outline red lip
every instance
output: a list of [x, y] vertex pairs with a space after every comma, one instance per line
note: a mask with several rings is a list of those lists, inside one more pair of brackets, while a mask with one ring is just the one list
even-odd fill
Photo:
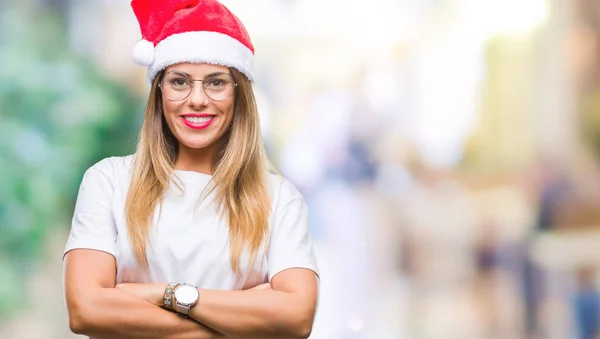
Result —
[[[187, 114], [183, 114], [181, 117], [182, 122], [188, 127], [194, 129], [204, 129], [210, 126], [216, 119], [216, 115], [210, 114], [204, 114], [191, 113]], [[189, 121], [186, 120], [185, 117], [194, 117], [198, 118], [207, 117], [213, 117], [209, 121], [201, 123], [193, 123]]]

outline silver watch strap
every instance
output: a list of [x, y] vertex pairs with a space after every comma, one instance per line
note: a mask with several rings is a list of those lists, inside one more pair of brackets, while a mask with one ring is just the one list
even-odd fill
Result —
[[188, 305], [183, 305], [176, 302], [174, 309], [180, 315], [186, 318], [189, 316], [189, 312], [191, 307]]

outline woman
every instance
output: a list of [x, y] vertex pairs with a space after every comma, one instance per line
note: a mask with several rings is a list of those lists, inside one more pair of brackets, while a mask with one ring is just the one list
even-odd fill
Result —
[[132, 6], [140, 25], [144, 39], [134, 49], [134, 60], [149, 67], [148, 78], [151, 87], [137, 151], [133, 156], [105, 158], [86, 171], [79, 191], [64, 259], [64, 287], [72, 332], [96, 338], [265, 338], [305, 338], [310, 335], [316, 307], [318, 283], [316, 262], [307, 228], [307, 213], [304, 199], [289, 181], [268, 171], [268, 163], [261, 140], [257, 110], [251, 85], [253, 46], [242, 23], [217, 1], [134, 1]]

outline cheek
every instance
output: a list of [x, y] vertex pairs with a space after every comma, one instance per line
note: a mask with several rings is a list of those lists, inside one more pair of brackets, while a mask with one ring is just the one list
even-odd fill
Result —
[[226, 118], [226, 122], [224, 127], [228, 128], [231, 124], [233, 120], [234, 112], [234, 108], [233, 101], [229, 103], [224, 103], [220, 108], [221, 111], [225, 113]]
[[230, 129], [233, 123], [233, 111], [232, 111], [227, 114], [224, 122], [220, 129], [221, 133], [226, 133], [224, 132]]
[[164, 117], [169, 125], [170, 126], [172, 127], [172, 124], [177, 118], [181, 109], [181, 103], [169, 101], [167, 100], [168, 101], [163, 101], [162, 107], [163, 109], [163, 113]]
[[167, 123], [172, 130], [171, 118], [169, 113], [170, 111], [170, 109], [167, 104], [163, 104], [162, 111], [163, 118]]
[[175, 109], [175, 104], [167, 99], [165, 99], [164, 96], [162, 102], [163, 114], [167, 117], [173, 113]]

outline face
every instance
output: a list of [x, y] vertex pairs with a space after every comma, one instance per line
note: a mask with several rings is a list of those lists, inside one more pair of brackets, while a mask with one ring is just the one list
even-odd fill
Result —
[[[217, 142], [225, 133], [231, 124], [234, 110], [234, 98], [235, 84], [226, 82], [232, 80], [231, 73], [227, 67], [205, 64], [182, 63], [168, 67], [165, 71], [161, 85], [161, 91], [163, 106], [163, 113], [170, 130], [180, 143], [180, 148], [186, 148], [195, 150], [206, 149], [213, 149]], [[229, 86], [233, 87], [231, 94], [224, 98], [229, 91]]]

